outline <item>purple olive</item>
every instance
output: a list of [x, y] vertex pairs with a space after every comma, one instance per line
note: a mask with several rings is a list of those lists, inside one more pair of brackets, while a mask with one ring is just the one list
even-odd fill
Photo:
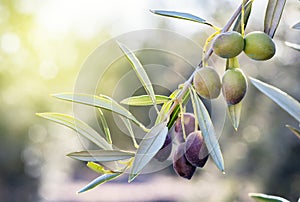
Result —
[[[195, 129], [195, 118], [194, 114], [190, 113], [184, 113], [183, 116], [184, 122], [185, 134], [187, 135], [194, 131]], [[175, 123], [175, 133], [174, 135], [177, 141], [181, 143], [181, 142], [185, 142], [185, 138], [184, 140], [182, 125], [181, 121], [181, 117], [178, 117]]]
[[184, 154], [185, 143], [180, 143], [182, 144], [179, 144], [174, 154], [173, 159], [173, 167], [178, 176], [188, 179], [191, 179], [196, 169], [196, 167], [190, 164], [186, 158]]
[[165, 141], [163, 145], [156, 155], [155, 154], [154, 158], [161, 162], [165, 161], [166, 160], [167, 160], [171, 153], [172, 149], [172, 140], [170, 132], [169, 132], [166, 137]]
[[192, 132], [187, 138], [185, 144], [185, 155], [188, 161], [194, 166], [199, 167], [203, 167], [207, 161], [209, 156], [208, 151], [205, 144], [201, 131], [195, 131], [197, 132]]

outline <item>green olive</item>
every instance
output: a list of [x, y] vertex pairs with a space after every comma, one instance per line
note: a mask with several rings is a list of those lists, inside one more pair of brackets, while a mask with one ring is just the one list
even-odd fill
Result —
[[244, 51], [247, 56], [255, 60], [267, 60], [271, 58], [275, 55], [276, 50], [275, 43], [274, 43], [272, 38], [263, 32], [257, 31], [249, 33], [245, 37], [245, 46]]
[[235, 57], [241, 53], [243, 51], [244, 47], [244, 40], [241, 34], [235, 31], [231, 31], [229, 32], [221, 33], [214, 39], [212, 47], [215, 54], [223, 58], [231, 58]]
[[241, 69], [233, 68], [232, 69], [228, 69], [223, 76], [222, 81], [222, 92], [225, 99], [228, 105], [234, 105], [240, 102], [244, 97], [246, 93], [247, 89], [247, 81], [245, 76]]
[[213, 99], [218, 97], [220, 93], [221, 85], [220, 77], [214, 68], [208, 66], [206, 67], [200, 68], [200, 69], [196, 71], [194, 77], [193, 82], [196, 92], [202, 97], [208, 99]]

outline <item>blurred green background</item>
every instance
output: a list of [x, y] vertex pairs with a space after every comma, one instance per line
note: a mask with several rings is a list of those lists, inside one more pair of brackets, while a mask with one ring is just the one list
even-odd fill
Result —
[[[48, 95], [60, 92], [72, 92], [76, 87], [82, 66], [91, 53], [104, 42], [117, 36], [137, 30], [157, 28], [176, 32], [192, 40], [201, 47], [205, 39], [213, 32], [210, 28], [190, 22], [159, 17], [150, 13], [148, 9], [162, 9], [189, 12], [204, 18], [219, 26], [223, 25], [241, 1], [222, 0], [202, 1], [190, 0], [182, 2], [167, 0], [156, 1], [144, 0], [113, 1], [93, 0], [86, 1], [56, 0], [0, 0], [0, 88], [1, 92], [0, 151], [0, 201], [213, 201], [251, 201], [247, 195], [251, 191], [283, 196], [295, 202], [300, 195], [300, 141], [285, 127], [285, 123], [297, 127], [298, 123], [266, 97], [260, 93], [250, 85], [244, 104], [241, 124], [238, 133], [233, 130], [228, 119], [226, 119], [220, 142], [225, 160], [226, 175], [221, 174], [210, 160], [203, 170], [199, 170], [190, 182], [176, 176], [170, 167], [157, 173], [141, 176], [134, 183], [126, 184], [126, 179], [120, 179], [115, 182], [104, 185], [84, 194], [76, 195], [76, 191], [98, 175], [86, 168], [84, 164], [68, 158], [65, 154], [82, 149], [84, 144], [73, 131], [46, 121], [35, 116], [36, 112], [52, 111], [72, 114], [75, 108], [70, 104], [53, 99]], [[300, 101], [300, 67], [299, 52], [285, 46], [284, 41], [300, 43], [299, 32], [288, 28], [300, 20], [299, 12], [300, 3], [296, 1], [288, 1], [278, 31], [275, 36], [277, 52], [274, 58], [266, 62], [253, 62], [241, 54], [240, 60], [242, 68], [246, 74], [263, 80], [280, 88]], [[253, 12], [247, 31], [263, 30], [263, 16], [267, 1], [254, 1]], [[110, 73], [95, 87], [96, 91], [109, 93], [123, 73], [117, 69]], [[172, 57], [161, 58], [157, 55], [144, 53], [138, 54], [143, 64], [154, 58], [165, 64], [172, 64]], [[133, 112], [148, 125], [151, 121], [144, 117], [145, 110], [137, 109]], [[213, 56], [211, 61], [221, 70], [225, 65], [223, 60]], [[193, 53], [186, 48], [186, 54], [191, 54], [196, 66], [201, 57], [201, 53]], [[129, 138], [119, 136], [116, 140], [121, 146], [125, 146]], [[126, 65], [123, 70], [130, 70], [129, 64], [123, 59], [118, 66]], [[147, 45], [147, 34], [138, 42]], [[118, 99], [127, 97], [128, 92], [118, 94]], [[170, 92], [157, 86], [156, 91], [164, 93]], [[167, 42], [157, 38], [158, 43], [168, 46]], [[107, 49], [107, 55], [113, 54], [113, 49]], [[180, 69], [180, 62], [176, 67], [178, 71], [188, 73]], [[169, 80], [165, 72], [164, 79]], [[173, 88], [178, 85], [174, 81]], [[91, 126], [97, 124], [90, 121]], [[138, 88], [135, 93], [141, 93]], [[89, 114], [85, 114], [88, 121]], [[94, 68], [107, 68], [100, 66]]]

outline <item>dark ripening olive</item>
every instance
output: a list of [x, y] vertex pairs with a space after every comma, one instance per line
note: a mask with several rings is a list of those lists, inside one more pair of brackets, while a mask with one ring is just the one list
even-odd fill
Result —
[[241, 69], [233, 68], [232, 69], [228, 69], [223, 76], [222, 81], [222, 92], [225, 99], [228, 105], [234, 105], [240, 102], [244, 97], [246, 93], [247, 89], [247, 82], [246, 78]]
[[196, 169], [196, 167], [190, 164], [187, 160], [184, 154], [185, 143], [180, 143], [182, 144], [179, 144], [174, 154], [173, 159], [173, 167], [176, 173], [180, 176], [187, 179], [191, 179]]
[[[195, 118], [194, 114], [190, 113], [184, 113], [183, 116], [185, 132], [186, 136], [195, 130]], [[178, 117], [175, 123], [174, 129], [175, 127], [175, 131], [174, 135], [177, 141], [180, 142], [180, 143], [185, 141], [183, 134], [182, 124], [181, 119], [181, 117]]]
[[203, 167], [207, 161], [208, 159], [208, 151], [204, 142], [204, 140], [201, 131], [197, 131], [192, 133], [191, 133], [186, 140], [185, 145], [185, 155], [188, 161], [194, 166], [199, 167]]
[[264, 33], [265, 32], [256, 31], [250, 33], [245, 36], [245, 44], [244, 51], [247, 56], [255, 60], [267, 60], [271, 58], [275, 55], [276, 49], [275, 44], [270, 36]]
[[215, 54], [223, 58], [231, 58], [235, 57], [241, 53], [243, 51], [244, 47], [244, 40], [241, 34], [237, 32], [233, 31], [231, 31], [229, 32], [221, 33], [214, 39], [212, 47]]
[[193, 83], [196, 91], [200, 96], [207, 99], [211, 99], [216, 98], [219, 96], [221, 87], [221, 83], [220, 78], [218, 74], [214, 68], [207, 66], [209, 67], [203, 67], [196, 71], [193, 79]]
[[166, 160], [167, 160], [171, 153], [172, 149], [172, 140], [170, 132], [169, 132], [166, 137], [165, 141], [163, 145], [156, 155], [155, 154], [154, 158], [161, 162], [165, 161]]

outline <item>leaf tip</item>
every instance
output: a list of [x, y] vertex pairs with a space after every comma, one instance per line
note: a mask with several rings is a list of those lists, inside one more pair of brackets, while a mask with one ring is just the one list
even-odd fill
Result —
[[77, 191], [76, 194], [80, 194], [86, 191], [83, 189], [81, 189]]
[[128, 179], [128, 183], [131, 183], [137, 176], [137, 174], [130, 174]]
[[121, 99], [120, 104], [127, 104], [128, 102], [126, 98], [122, 100]]
[[54, 93], [50, 94], [50, 96], [55, 98], [59, 98], [59, 95], [61, 95], [57, 93]]
[[42, 117], [42, 113], [35, 113], [36, 116]]

